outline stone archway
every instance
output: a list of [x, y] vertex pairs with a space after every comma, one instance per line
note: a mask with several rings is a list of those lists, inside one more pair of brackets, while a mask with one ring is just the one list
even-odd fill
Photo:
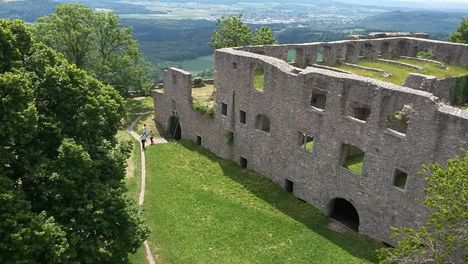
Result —
[[172, 139], [176, 140], [180, 140], [181, 138], [181, 132], [182, 132], [179, 120], [174, 116], [172, 116], [169, 118], [168, 125], [168, 129], [169, 135]]
[[331, 203], [330, 217], [336, 220], [354, 231], [358, 232], [359, 228], [359, 215], [356, 209], [350, 202], [345, 199], [341, 198], [335, 198]]

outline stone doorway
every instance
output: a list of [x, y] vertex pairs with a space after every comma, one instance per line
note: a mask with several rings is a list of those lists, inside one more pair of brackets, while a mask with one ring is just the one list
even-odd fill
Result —
[[334, 219], [352, 230], [358, 232], [359, 226], [359, 215], [357, 211], [353, 205], [348, 201], [341, 198], [337, 198], [332, 201], [331, 206], [331, 210], [330, 217]]

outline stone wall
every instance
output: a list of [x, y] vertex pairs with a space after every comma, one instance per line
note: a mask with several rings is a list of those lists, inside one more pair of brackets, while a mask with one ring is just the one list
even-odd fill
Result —
[[[427, 211], [416, 199], [423, 199], [424, 175], [419, 174], [420, 165], [433, 161], [442, 162], [457, 154], [462, 147], [468, 147], [468, 112], [442, 104], [430, 93], [355, 75], [311, 67], [304, 69], [294, 67], [283, 60], [291, 45], [217, 50], [215, 60], [215, 84], [216, 92], [214, 118], [203, 115], [192, 109], [190, 75], [183, 71], [171, 68], [165, 72], [165, 92], [155, 92], [155, 108], [156, 120], [166, 127], [171, 116], [176, 110], [182, 129], [182, 138], [196, 141], [198, 135], [202, 140], [202, 145], [221, 157], [239, 162], [243, 159], [247, 160], [247, 167], [260, 173], [284, 188], [286, 179], [294, 182], [293, 195], [312, 204], [326, 214], [330, 215], [334, 198], [342, 198], [354, 205], [360, 217], [359, 232], [393, 244], [389, 239], [390, 226], [407, 226], [416, 227], [425, 221]], [[365, 152], [362, 175], [355, 174], [342, 166], [346, 145], [354, 146]], [[350, 44], [348, 40], [329, 44], [308, 44], [294, 46], [302, 48], [297, 64], [303, 63], [303, 58], [321, 46], [327, 47], [325, 61], [333, 61], [336, 56], [338, 48]], [[409, 119], [406, 131], [400, 132], [388, 128], [388, 116], [396, 111]], [[255, 89], [253, 84], [254, 70], [259, 67], [265, 70], [265, 86], [263, 91]], [[405, 190], [392, 186], [396, 169], [408, 174]], [[299, 145], [299, 137], [304, 133], [314, 137], [314, 147], [311, 153]], [[255, 128], [258, 114], [267, 117], [270, 122], [269, 133]], [[227, 130], [234, 133], [234, 144], [227, 144], [225, 136]], [[363, 120], [354, 117], [356, 110], [363, 110], [367, 119]], [[240, 111], [245, 112], [246, 124], [240, 123]], [[400, 39], [386, 40], [397, 47]], [[221, 109], [223, 104], [227, 105], [227, 114], [223, 116]], [[405, 45], [412, 45], [412, 39], [403, 39]], [[356, 41], [353, 45], [361, 46], [368, 41]], [[404, 49], [403, 53], [408, 56], [410, 49]], [[363, 54], [376, 54], [374, 50]], [[310, 106], [315, 99], [317, 104]]]

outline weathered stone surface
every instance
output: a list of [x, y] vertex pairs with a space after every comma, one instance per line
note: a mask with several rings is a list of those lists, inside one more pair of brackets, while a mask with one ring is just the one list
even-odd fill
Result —
[[[393, 244], [388, 238], [391, 226], [406, 226], [417, 227], [426, 220], [427, 211], [417, 199], [423, 200], [424, 176], [419, 173], [421, 165], [430, 162], [443, 162], [459, 153], [460, 149], [468, 147], [468, 112], [444, 104], [436, 95], [441, 96], [424, 85], [432, 78], [412, 76], [405, 87], [355, 75], [307, 66], [316, 63], [317, 51], [321, 47], [329, 47], [323, 62], [333, 63], [338, 56], [339, 48], [347, 47], [345, 59], [356, 58], [362, 48], [372, 49], [362, 53], [377, 56], [381, 47], [393, 56], [404, 55], [414, 56], [418, 49], [431, 49], [437, 58], [449, 64], [468, 65], [468, 45], [412, 38], [386, 38], [384, 39], [359, 40], [291, 45], [278, 45], [217, 50], [215, 61], [215, 107], [213, 119], [194, 110], [191, 106], [191, 77], [189, 73], [173, 68], [166, 71], [164, 91], [154, 91], [156, 120], [167, 129], [170, 116], [177, 115], [182, 129], [182, 138], [197, 141], [197, 135], [202, 138], [202, 145], [221, 157], [239, 162], [243, 158], [247, 159], [247, 168], [257, 171], [283, 187], [286, 179], [294, 182], [293, 195], [314, 205], [324, 213], [330, 215], [334, 198], [342, 198], [354, 205], [360, 217], [359, 232]], [[342, 145], [352, 145], [365, 152], [362, 175], [356, 175], [342, 166], [343, 156]], [[388, 116], [397, 111], [406, 115], [409, 121], [403, 133], [388, 128]], [[254, 67], [262, 66], [265, 73], [265, 86], [262, 92], [253, 87]], [[393, 186], [393, 179], [396, 168], [408, 174], [405, 190]], [[300, 146], [298, 138], [303, 133], [314, 137], [314, 147], [311, 153]], [[270, 133], [255, 128], [255, 118], [262, 114], [270, 119]], [[298, 68], [285, 63], [287, 51], [292, 48], [300, 49], [296, 62], [302, 67]], [[327, 95], [324, 109], [310, 106], [313, 94]], [[228, 130], [234, 133], [234, 144], [227, 144], [225, 135]], [[356, 114], [357, 107], [367, 116], [362, 120], [350, 116]], [[246, 112], [246, 125], [239, 121], [240, 111]], [[221, 113], [222, 103], [228, 107], [226, 116]]]

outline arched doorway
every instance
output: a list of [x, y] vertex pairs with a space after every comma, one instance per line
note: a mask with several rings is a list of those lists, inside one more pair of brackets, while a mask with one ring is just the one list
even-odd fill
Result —
[[348, 201], [344, 199], [340, 198], [335, 198], [331, 203], [330, 217], [338, 221], [346, 226], [351, 229], [357, 232], [359, 228], [359, 216], [357, 211], [353, 205]]
[[175, 140], [180, 140], [181, 138], [181, 127], [179, 121], [175, 116], [171, 116], [168, 123], [168, 127], [169, 137], [170, 137]]

